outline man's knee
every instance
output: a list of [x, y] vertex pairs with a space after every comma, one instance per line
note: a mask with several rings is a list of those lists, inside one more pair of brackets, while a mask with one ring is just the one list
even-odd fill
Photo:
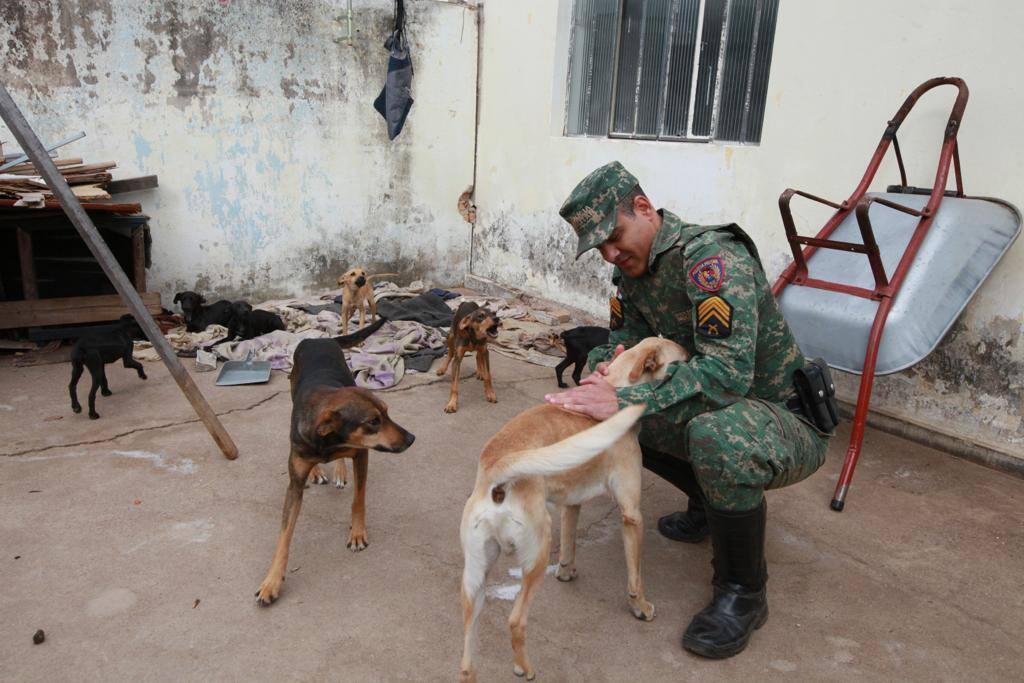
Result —
[[729, 418], [723, 410], [696, 415], [688, 424], [686, 434], [686, 442], [689, 459], [699, 477], [702, 472], [710, 474], [719, 473], [726, 467], [737, 462], [737, 457], [742, 458], [746, 449], [745, 445], [732, 434], [729, 428]]
[[758, 488], [759, 478], [755, 461], [757, 457], [757, 446], [743, 431], [736, 428], [737, 417], [730, 408], [698, 415], [690, 421], [687, 431], [687, 448], [696, 478], [712, 506], [731, 510], [733, 498], [751, 487]]

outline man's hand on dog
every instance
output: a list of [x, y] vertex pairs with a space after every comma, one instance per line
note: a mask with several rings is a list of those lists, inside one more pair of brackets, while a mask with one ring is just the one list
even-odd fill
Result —
[[[580, 386], [567, 391], [546, 395], [545, 400], [552, 404], [568, 410], [586, 415], [598, 420], [605, 420], [618, 412], [619, 406], [615, 388], [604, 379], [607, 374], [610, 361], [599, 364], [594, 372], [582, 380]], [[622, 344], [615, 347], [611, 361], [613, 361], [625, 350]]]

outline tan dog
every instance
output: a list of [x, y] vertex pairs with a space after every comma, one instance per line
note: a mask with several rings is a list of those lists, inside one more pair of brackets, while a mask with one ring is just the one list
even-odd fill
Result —
[[458, 400], [458, 386], [462, 359], [467, 352], [474, 351], [476, 359], [476, 377], [484, 382], [485, 397], [488, 402], [496, 403], [497, 399], [492, 382], [489, 360], [488, 341], [496, 340], [501, 323], [497, 315], [473, 302], [462, 302], [454, 314], [447, 341], [447, 356], [436, 372], [437, 376], [443, 376], [451, 364], [453, 365], [450, 398], [444, 409], [447, 414], [457, 412]]
[[[486, 575], [501, 551], [513, 555], [523, 574], [522, 585], [509, 619], [516, 675], [532, 680], [535, 674], [526, 652], [526, 620], [530, 603], [545, 573], [551, 542], [551, 521], [546, 504], [562, 506], [558, 577], [561, 582], [575, 579], [575, 537], [581, 504], [603, 492], [611, 493], [621, 511], [628, 580], [628, 602], [633, 615], [642, 620], [652, 620], [655, 608], [644, 597], [641, 567], [643, 524], [640, 509], [642, 457], [633, 426], [643, 413], [643, 406], [631, 406], [602, 422], [546, 404], [529, 409], [511, 420], [486, 444], [481, 455], [474, 490], [464, 508], [460, 531], [464, 562], [461, 595], [465, 641], [458, 680], [465, 682], [476, 681], [475, 656], [478, 618], [483, 606]], [[618, 388], [662, 379], [668, 363], [688, 360], [689, 354], [678, 344], [661, 338], [647, 338], [610, 363], [607, 381]]]
[[373, 294], [372, 280], [381, 277], [397, 276], [399, 273], [382, 273], [368, 276], [364, 268], [359, 267], [351, 269], [339, 277], [337, 281], [342, 287], [342, 335], [348, 334], [348, 322], [355, 310], [359, 311], [359, 329], [363, 328], [365, 324], [365, 307], [369, 307], [371, 314], [371, 323], [376, 320], [376, 303]]

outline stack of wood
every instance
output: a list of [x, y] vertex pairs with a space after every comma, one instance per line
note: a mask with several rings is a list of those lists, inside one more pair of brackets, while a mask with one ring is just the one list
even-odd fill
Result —
[[[70, 185], [73, 192], [81, 201], [105, 200], [112, 198], [106, 189], [112, 180], [111, 170], [118, 165], [113, 161], [85, 164], [81, 158], [54, 159], [55, 165]], [[53, 195], [38, 171], [31, 162], [23, 162], [0, 172], [0, 198], [15, 200], [13, 206], [39, 207], [44, 206], [46, 200], [53, 200]]]

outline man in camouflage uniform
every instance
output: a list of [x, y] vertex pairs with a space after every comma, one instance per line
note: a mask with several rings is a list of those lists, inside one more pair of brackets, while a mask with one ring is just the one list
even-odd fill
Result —
[[[635, 177], [616, 161], [595, 170], [577, 186], [559, 211], [578, 234], [577, 257], [596, 247], [605, 260], [616, 265], [612, 279], [618, 290], [611, 301], [610, 344], [592, 350], [589, 360], [593, 373], [580, 387], [547, 397], [549, 401], [602, 420], [628, 404], [647, 403], [639, 437], [645, 466], [689, 495], [688, 509], [659, 519], [659, 531], [670, 538], [696, 543], [710, 533], [713, 547], [714, 596], [710, 604], [693, 618], [683, 637], [683, 647], [702, 656], [721, 658], [739, 653], [767, 618], [764, 540], [766, 513], [764, 490], [796, 483], [816, 471], [824, 461], [829, 436], [786, 407], [794, 404], [793, 373], [806, 362], [775, 302], [752, 240], [736, 225], [700, 226], [686, 223], [669, 211], [654, 209]], [[660, 335], [681, 344], [693, 357], [686, 363], [671, 364], [662, 381], [616, 390], [601, 378], [609, 359], [646, 337]]]

